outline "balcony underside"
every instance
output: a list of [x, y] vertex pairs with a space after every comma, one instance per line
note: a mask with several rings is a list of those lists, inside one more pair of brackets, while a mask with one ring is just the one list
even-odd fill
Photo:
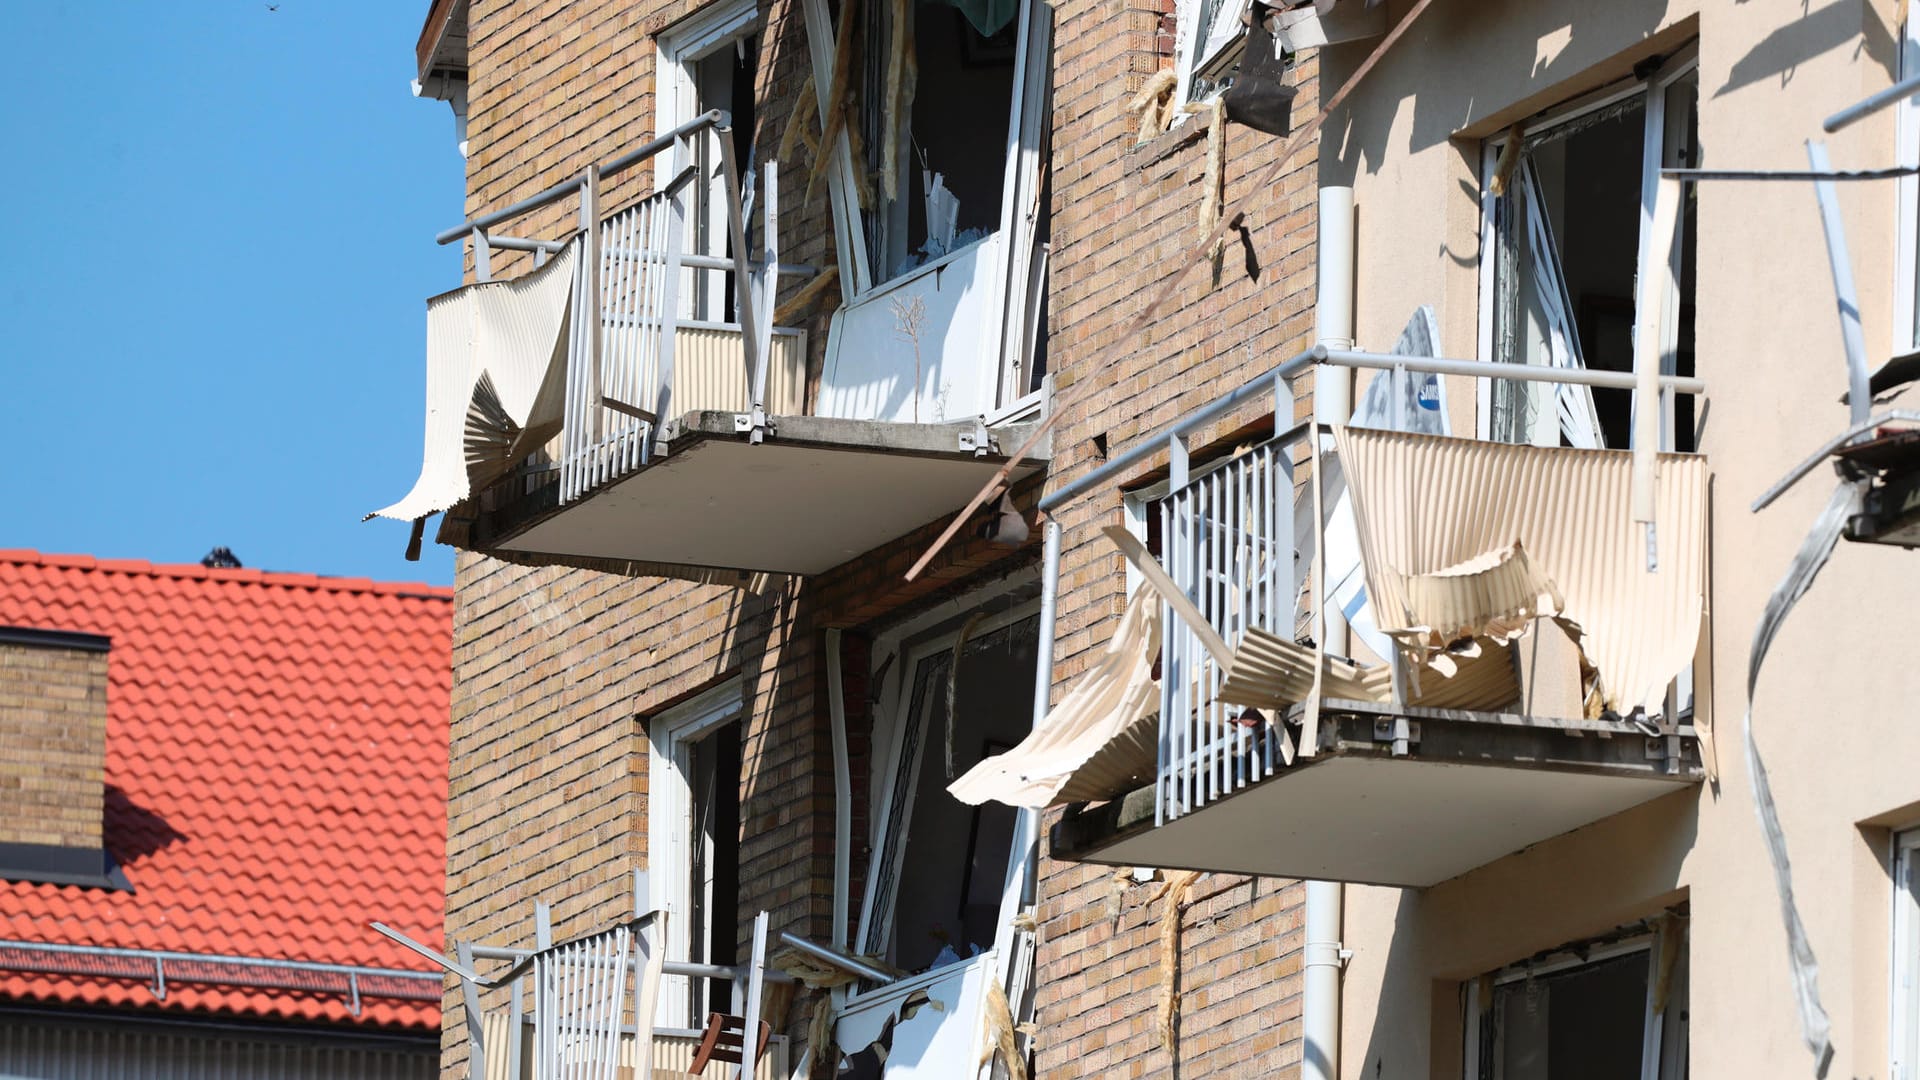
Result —
[[[1599, 722], [1542, 720], [1489, 714], [1402, 709], [1414, 737], [1403, 756], [1393, 754], [1393, 712], [1389, 707], [1330, 701], [1322, 717], [1318, 754], [1155, 828], [1152, 786], [1100, 806], [1068, 812], [1052, 833], [1052, 854], [1058, 858], [1123, 866], [1152, 866], [1413, 887], [1434, 885], [1543, 841], [1701, 781], [1698, 743], [1691, 737], [1650, 739], [1627, 727]], [[1678, 761], [1670, 770], [1665, 753], [1678, 747]]]
[[[820, 573], [963, 507], [1007, 459], [1004, 453], [977, 454], [960, 448], [961, 438], [978, 430], [972, 422], [936, 424], [887, 423], [804, 416], [774, 416], [766, 439], [757, 445], [736, 428], [736, 413], [704, 410], [689, 413], [666, 428], [666, 440], [649, 465], [562, 506], [552, 484], [482, 514], [472, 526], [467, 547], [495, 554], [529, 554], [582, 564], [637, 563], [806, 575]], [[988, 429], [998, 450], [1012, 451], [1032, 432], [1030, 424]], [[1016, 479], [1044, 466], [1044, 455], [1021, 462]]]

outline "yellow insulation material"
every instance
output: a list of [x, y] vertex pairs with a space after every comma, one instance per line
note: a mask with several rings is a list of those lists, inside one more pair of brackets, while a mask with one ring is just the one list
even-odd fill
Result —
[[1156, 1032], [1162, 1045], [1171, 1057], [1175, 1055], [1179, 995], [1177, 983], [1181, 911], [1191, 887], [1200, 875], [1197, 871], [1178, 871], [1168, 878], [1161, 892], [1166, 901], [1162, 914], [1159, 946], [1160, 992], [1156, 1021]]

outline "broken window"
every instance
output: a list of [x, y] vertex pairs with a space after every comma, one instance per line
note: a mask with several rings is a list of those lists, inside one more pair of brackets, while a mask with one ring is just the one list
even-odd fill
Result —
[[1920, 1075], [1920, 829], [1912, 829], [1895, 834], [1893, 847], [1892, 1020], [1891, 1072], [1895, 1080], [1911, 1080]]
[[997, 802], [970, 807], [950, 795], [946, 785], [983, 759], [1013, 747], [1031, 730], [1039, 619], [1027, 613], [1012, 619], [982, 620], [974, 633], [959, 632], [914, 651], [891, 761], [881, 841], [875, 853], [860, 949], [912, 973], [956, 963], [995, 947], [1018, 812]]
[[900, 42], [911, 56], [910, 69], [894, 70], [894, 59], [885, 48], [869, 49], [864, 100], [869, 172], [878, 178], [866, 216], [870, 262], [878, 284], [982, 240], [999, 226], [1009, 150], [1007, 126], [991, 121], [1010, 115], [1017, 73], [1018, 22], [1014, 3], [951, 5], [940, 0], [912, 0], [902, 3], [869, 3], [869, 42]]
[[1684, 1080], [1687, 1067], [1687, 973], [1684, 919], [1672, 918], [1658, 931], [1620, 941], [1578, 943], [1479, 980], [1468, 989], [1467, 1076], [1484, 1080]]
[[[1483, 354], [1501, 362], [1627, 372], [1633, 370], [1638, 275], [1646, 246], [1661, 241], [1648, 235], [1659, 169], [1697, 165], [1697, 67], [1689, 50], [1642, 81], [1610, 90], [1519, 129], [1488, 143]], [[1542, 445], [1627, 448], [1630, 440], [1632, 399], [1626, 390], [1487, 380], [1482, 406], [1489, 438]], [[1671, 258], [1645, 260], [1667, 279], [1658, 342], [1666, 374], [1693, 374], [1694, 216], [1690, 203], [1682, 208], [1680, 234]], [[1692, 449], [1693, 401], [1686, 397], [1665, 407], [1663, 449]]]
[[1183, 103], [1206, 100], [1219, 92], [1233, 73], [1246, 40], [1246, 30], [1242, 17], [1247, 7], [1246, 0], [1178, 0], [1176, 15], [1175, 69], [1177, 77], [1176, 100]]

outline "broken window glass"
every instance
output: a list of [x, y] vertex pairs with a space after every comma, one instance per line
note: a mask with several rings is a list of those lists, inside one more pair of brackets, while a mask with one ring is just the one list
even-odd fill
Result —
[[[1017, 812], [994, 802], [974, 808], [949, 794], [947, 784], [985, 758], [1013, 747], [1030, 731], [1039, 626], [1038, 617], [1028, 617], [1003, 627], [971, 636], [962, 647], [956, 679], [951, 647], [921, 657], [913, 674], [911, 700], [893, 778], [886, 836], [874, 858], [876, 910], [863, 949], [906, 971], [920, 971], [964, 960], [994, 946]], [[949, 736], [948, 701], [956, 705]], [[952, 771], [946, 766], [949, 737], [952, 747]]]
[[[1549, 367], [1630, 372], [1633, 368], [1637, 277], [1658, 169], [1645, 169], [1646, 146], [1659, 148], [1661, 168], [1694, 166], [1697, 76], [1689, 70], [1660, 85], [1657, 96], [1644, 86], [1614, 100], [1524, 131], [1519, 149], [1499, 145], [1495, 179], [1504, 192], [1492, 200], [1490, 251], [1494, 261], [1491, 310], [1493, 359]], [[1492, 383], [1489, 434], [1495, 439], [1540, 445], [1626, 448], [1631, 440], [1631, 392], [1534, 382], [1498, 381]], [[1669, 374], [1693, 373], [1692, 303], [1694, 215], [1684, 206], [1674, 288], [1663, 308], [1661, 349]], [[1665, 427], [1677, 440], [1667, 448], [1689, 449], [1693, 438], [1691, 398], [1677, 404]]]
[[[869, 174], [876, 178], [864, 208], [870, 260], [876, 285], [983, 239], [999, 226], [1009, 144], [1008, 126], [1017, 71], [1018, 19], [1007, 18], [990, 34], [983, 34], [966, 12], [939, 0], [868, 4], [867, 59], [862, 103], [864, 146]], [[908, 70], [894, 73], [887, 42], [901, 41], [914, 61]], [[908, 22], [896, 35], [893, 22], [902, 17]]]

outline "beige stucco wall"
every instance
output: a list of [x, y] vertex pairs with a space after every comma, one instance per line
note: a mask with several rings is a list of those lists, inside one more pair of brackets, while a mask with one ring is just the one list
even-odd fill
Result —
[[[1344, 939], [1355, 954], [1345, 979], [1341, 1075], [1351, 1077], [1459, 1076], [1461, 1043], [1459, 982], [1550, 947], [1649, 915], [1682, 898], [1691, 902], [1691, 1075], [1702, 1079], [1805, 1074], [1810, 1060], [1801, 1044], [1778, 907], [1750, 796], [1740, 740], [1747, 646], [1765, 600], [1833, 486], [1824, 468], [1763, 514], [1749, 512], [1751, 499], [1845, 423], [1843, 359], [1825, 248], [1812, 190], [1805, 184], [1709, 183], [1698, 190], [1697, 372], [1710, 386], [1699, 437], [1714, 470], [1709, 709], [1719, 724], [1720, 785], [1674, 795], [1536, 847], [1424, 892], [1349, 888]], [[1519, 119], [1625, 74], [1637, 60], [1698, 36], [1702, 164], [1722, 168], [1802, 168], [1822, 117], [1889, 82], [1896, 62], [1892, 3], [1704, 0], [1700, 3], [1440, 0], [1325, 130], [1321, 182], [1353, 184], [1358, 210], [1356, 333], [1361, 347], [1388, 348], [1415, 304], [1434, 303], [1448, 356], [1477, 355], [1480, 140]], [[1920, 697], [1920, 664], [1908, 659], [1920, 596], [1920, 558], [1892, 548], [1845, 543], [1779, 636], [1758, 696], [1757, 730], [1770, 766], [1838, 1054], [1830, 1076], [1886, 1076], [1889, 883], [1884, 826], [1920, 822], [1920, 735], [1909, 704]], [[1841, 187], [1869, 351], [1877, 364], [1890, 345], [1896, 188], [1879, 181]], [[1828, 139], [1838, 167], [1891, 165], [1895, 122], [1890, 111]], [[1338, 86], [1371, 46], [1366, 42], [1323, 53], [1323, 78]], [[1473, 432], [1475, 388], [1462, 381], [1448, 388], [1456, 431]]]

